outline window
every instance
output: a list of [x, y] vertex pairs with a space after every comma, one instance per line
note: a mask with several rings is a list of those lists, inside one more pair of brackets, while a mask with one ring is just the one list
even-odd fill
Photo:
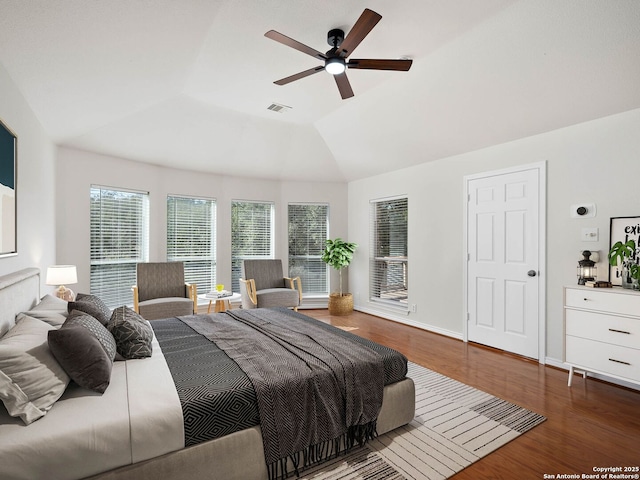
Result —
[[132, 293], [131, 288], [136, 282], [136, 263], [148, 261], [149, 225], [149, 202], [148, 193], [117, 190], [102, 187], [92, 186], [90, 192], [90, 292], [100, 297], [111, 308], [132, 303]]
[[408, 291], [408, 242], [408, 198], [397, 198], [376, 201], [371, 201], [371, 240], [370, 297], [372, 301], [378, 301], [407, 308]]
[[180, 261], [184, 263], [185, 275], [185, 282], [197, 284], [197, 292], [204, 293], [211, 291], [216, 282], [215, 274], [216, 270], [216, 204], [215, 200], [189, 197], [167, 196], [167, 261]]
[[288, 204], [288, 268], [289, 276], [293, 277], [300, 276], [304, 294], [328, 294], [328, 266], [320, 259], [325, 246], [325, 241], [328, 237], [328, 204]]
[[232, 288], [234, 292], [239, 292], [239, 280], [241, 276], [242, 260], [249, 259], [274, 258], [274, 236], [273, 232], [274, 214], [274, 203], [243, 201], [233, 201], [231, 211], [232, 229], [231, 227], [232, 241], [231, 245], [232, 253]]

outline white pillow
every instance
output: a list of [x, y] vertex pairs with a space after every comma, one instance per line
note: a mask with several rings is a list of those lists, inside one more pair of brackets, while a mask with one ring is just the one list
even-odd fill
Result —
[[36, 318], [56, 327], [62, 326], [68, 315], [68, 302], [52, 295], [46, 294], [36, 306], [32, 310], [23, 313], [29, 316]]
[[50, 352], [48, 344], [48, 332], [55, 328], [42, 321], [19, 313], [15, 326], [0, 339], [0, 398], [11, 416], [21, 418], [27, 425], [44, 416], [64, 392], [70, 380], [66, 373]]

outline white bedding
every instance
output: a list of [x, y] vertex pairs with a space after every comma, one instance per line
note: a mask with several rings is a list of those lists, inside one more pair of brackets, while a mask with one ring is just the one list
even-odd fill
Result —
[[71, 383], [63, 396], [43, 418], [26, 427], [20, 418], [11, 418], [0, 403], [0, 478], [32, 480], [41, 478], [67, 480], [75, 480], [177, 450], [184, 447], [184, 431], [182, 409], [171, 375], [157, 340], [154, 337], [152, 358], [114, 362], [110, 385], [102, 396]]

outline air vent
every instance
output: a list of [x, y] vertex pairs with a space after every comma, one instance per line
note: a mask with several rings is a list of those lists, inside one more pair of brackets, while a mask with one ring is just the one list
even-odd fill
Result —
[[272, 103], [267, 109], [278, 113], [284, 113], [292, 108], [292, 107], [280, 104], [274, 103]]

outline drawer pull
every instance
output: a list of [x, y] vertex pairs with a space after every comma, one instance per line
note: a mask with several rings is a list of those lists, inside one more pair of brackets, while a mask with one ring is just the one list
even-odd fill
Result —
[[630, 335], [631, 333], [627, 331], [625, 331], [609, 328], [608, 330], [612, 332], [626, 334]]
[[627, 362], [614, 359], [610, 358], [609, 357], [609, 361], [626, 365], [630, 366], [631, 364]]

